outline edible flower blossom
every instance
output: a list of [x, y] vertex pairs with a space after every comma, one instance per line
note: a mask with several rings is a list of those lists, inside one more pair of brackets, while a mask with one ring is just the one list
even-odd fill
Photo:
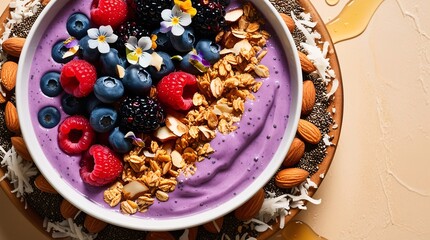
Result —
[[111, 50], [110, 49], [109, 43], [113, 43], [117, 41], [118, 37], [118, 36], [113, 33], [113, 28], [109, 25], [107, 26], [100, 26], [99, 29], [95, 28], [88, 29], [87, 34], [88, 32], [88, 35], [91, 39], [88, 40], [89, 47], [92, 49], [98, 48], [99, 52], [102, 53], [107, 53]]
[[163, 20], [160, 25], [161, 26], [160, 31], [164, 33], [171, 31], [173, 35], [178, 36], [182, 35], [185, 31], [184, 27], [185, 27], [191, 24], [191, 18], [190, 14], [182, 11], [178, 5], [175, 5], [172, 10], [168, 9], [163, 10], [161, 14]]
[[127, 43], [125, 43], [127, 54], [127, 61], [131, 64], [138, 64], [143, 67], [148, 67], [151, 62], [152, 58], [151, 54], [150, 54], [144, 51], [150, 50], [153, 45], [151, 38], [147, 37], [141, 37], [138, 41], [137, 38], [133, 36], [129, 37], [129, 38]]
[[191, 0], [174, 0], [175, 5], [179, 6], [182, 11], [187, 13], [190, 14], [191, 17], [194, 17], [197, 13], [197, 9], [192, 7], [192, 3]]
[[133, 142], [133, 144], [139, 147], [144, 147], [145, 145], [144, 141], [140, 138], [137, 137], [134, 133], [135, 132], [130, 131], [129, 132], [125, 134], [124, 138], [127, 139], [131, 139]]
[[70, 57], [74, 55], [78, 52], [79, 48], [79, 42], [77, 39], [73, 37], [70, 37], [63, 42], [64, 45], [68, 50], [69, 51], [65, 52], [62, 58], [64, 59]]

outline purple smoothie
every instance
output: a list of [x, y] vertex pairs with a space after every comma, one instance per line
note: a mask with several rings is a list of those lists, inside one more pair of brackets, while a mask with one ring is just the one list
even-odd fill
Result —
[[[255, 94], [256, 100], [248, 100], [245, 105], [246, 109], [241, 121], [237, 124], [238, 128], [235, 132], [225, 135], [218, 133], [216, 138], [210, 144], [216, 150], [209, 158], [197, 164], [197, 170], [196, 174], [187, 178], [181, 176], [176, 190], [169, 194], [170, 199], [166, 202], [155, 202], [146, 213], [137, 213], [132, 217], [145, 218], [160, 218], [164, 219], [182, 217], [197, 213], [206, 209], [211, 209], [232, 198], [241, 192], [256, 178], [260, 175], [279, 147], [286, 127], [291, 103], [290, 90], [290, 82], [287, 61], [279, 41], [273, 34], [267, 48], [269, 52], [261, 63], [269, 67], [271, 75], [266, 79], [257, 79], [264, 82], [259, 91]], [[54, 106], [61, 110], [60, 97], [53, 98], [45, 96], [40, 90], [39, 82], [44, 73], [51, 71], [56, 71], [60, 72], [62, 65], [55, 62], [50, 55], [52, 46], [57, 42], [65, 39], [69, 36], [66, 30], [66, 21], [73, 12], [81, 12], [89, 15], [91, 1], [85, 0], [70, 1], [56, 17], [44, 34], [38, 45], [31, 67], [29, 83], [29, 94], [31, 118], [38, 142], [44, 150], [45, 156], [66, 182], [87, 198], [106, 208], [110, 208], [103, 200], [103, 193], [106, 187], [95, 188], [83, 183], [79, 174], [79, 166], [80, 156], [69, 156], [60, 150], [57, 143], [57, 134], [58, 128], [46, 129], [40, 126], [37, 119], [37, 114], [40, 109], [46, 106]], [[62, 111], [62, 121], [67, 115]], [[119, 207], [115, 207], [112, 211], [119, 211]]]

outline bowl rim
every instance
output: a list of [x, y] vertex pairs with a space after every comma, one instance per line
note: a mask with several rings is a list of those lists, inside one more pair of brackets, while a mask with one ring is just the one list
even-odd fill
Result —
[[146, 219], [125, 215], [117, 211], [105, 208], [87, 198], [64, 181], [60, 175], [51, 164], [44, 164], [49, 160], [39, 156], [45, 156], [39, 144], [33, 144], [36, 137], [31, 121], [28, 121], [31, 117], [28, 105], [29, 100], [28, 91], [28, 79], [30, 75], [30, 68], [23, 63], [32, 61], [37, 47], [30, 42], [39, 42], [48, 26], [43, 23], [52, 21], [56, 15], [51, 13], [56, 13], [71, 0], [51, 0], [37, 19], [29, 33], [21, 54], [18, 66], [16, 93], [17, 107], [22, 134], [37, 167], [51, 185], [68, 201], [84, 212], [96, 218], [111, 224], [130, 229], [150, 231], [168, 231], [188, 228], [206, 223], [233, 211], [250, 198], [271, 179], [280, 166], [295, 135], [300, 117], [302, 93], [302, 78], [300, 62], [293, 38], [282, 18], [273, 5], [267, 0], [249, 0], [259, 11], [268, 13], [265, 17], [267, 21], [271, 23], [273, 30], [279, 39], [288, 62], [288, 68], [290, 76], [290, 89], [291, 99], [288, 123], [281, 142], [272, 159], [268, 164], [255, 181], [244, 189], [234, 197], [216, 207], [181, 218], [156, 219]]

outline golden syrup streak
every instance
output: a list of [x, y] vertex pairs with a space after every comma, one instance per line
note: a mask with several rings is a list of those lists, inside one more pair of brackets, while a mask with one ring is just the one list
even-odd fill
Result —
[[331, 6], [333, 6], [339, 3], [339, 0], [326, 0], [326, 3]]
[[270, 238], [270, 240], [327, 240], [326, 238], [322, 237], [317, 234], [306, 224], [300, 221], [289, 221], [284, 228], [285, 229], [280, 230], [274, 237]]
[[342, 41], [353, 38], [361, 34], [365, 30], [371, 19], [373, 15], [376, 11], [379, 6], [384, 0], [350, 0], [346, 5], [338, 16], [334, 19], [326, 24], [328, 30], [334, 43]]

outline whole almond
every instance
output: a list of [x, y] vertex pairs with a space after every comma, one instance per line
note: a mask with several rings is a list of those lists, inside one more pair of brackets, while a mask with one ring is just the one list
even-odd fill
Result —
[[309, 59], [306, 54], [300, 51], [298, 51], [299, 58], [301, 66], [303, 72], [308, 73], [310, 73], [316, 70], [316, 68], [312, 62]]
[[25, 38], [15, 37], [13, 37], [6, 40], [2, 43], [2, 47], [3, 51], [9, 55], [16, 57], [19, 57], [20, 55], [25, 42]]
[[293, 19], [288, 15], [284, 13], [280, 13], [280, 14], [282, 18], [286, 24], [288, 28], [291, 33], [293, 32], [295, 27], [295, 23]]
[[183, 234], [184, 238], [179, 238], [181, 239], [196, 240], [197, 238], [198, 231], [198, 227], [191, 227], [193, 228], [186, 229]]
[[211, 233], [215, 233], [215, 234], [220, 232], [223, 224], [224, 218], [225, 217], [221, 217], [219, 218], [214, 220], [210, 222], [205, 223], [203, 226], [205, 230]]
[[311, 80], [307, 80], [303, 82], [303, 92], [302, 105], [301, 114], [302, 116], [307, 115], [311, 113], [315, 104], [316, 98], [316, 90], [314, 84]]
[[15, 133], [19, 133], [20, 132], [20, 128], [17, 110], [14, 104], [10, 102], [7, 102], [5, 108], [5, 124], [8, 130]]
[[161, 232], [148, 232], [145, 239], [148, 240], [175, 240], [175, 237], [169, 232], [163, 231]]
[[260, 189], [255, 195], [242, 205], [234, 211], [234, 216], [239, 220], [243, 221], [247, 221], [253, 218], [259, 211], [264, 201], [265, 194], [263, 189]]
[[302, 119], [300, 119], [298, 125], [297, 132], [302, 139], [307, 142], [312, 144], [316, 144], [321, 140], [322, 136], [320, 130], [312, 123], [306, 120]]
[[6, 61], [2, 66], [0, 75], [1, 79], [1, 83], [4, 88], [9, 91], [10, 91], [15, 88], [16, 82], [17, 72], [18, 68], [18, 64], [12, 61]]
[[60, 212], [62, 216], [66, 219], [70, 218], [74, 218], [78, 213], [80, 210], [73, 205], [68, 201], [65, 199], [63, 199], [60, 206]]
[[107, 225], [107, 223], [98, 219], [95, 218], [89, 215], [86, 215], [84, 222], [84, 226], [90, 234], [91, 233], [97, 233], [104, 229]]
[[0, 104], [2, 104], [6, 102], [8, 98], [7, 97], [7, 92], [4, 96], [0, 91]]
[[16, 137], [11, 137], [11, 142], [16, 151], [23, 159], [28, 161], [32, 161], [32, 158], [30, 154], [23, 138], [18, 136], [14, 136]]
[[35, 185], [40, 191], [48, 193], [56, 194], [57, 192], [50, 184], [45, 178], [43, 175], [39, 175], [35, 180], [34, 183]]
[[309, 174], [307, 171], [299, 168], [287, 168], [278, 172], [275, 177], [275, 183], [278, 187], [283, 188], [292, 188], [297, 186], [304, 181], [305, 181]]
[[282, 165], [285, 167], [289, 167], [293, 166], [297, 163], [299, 162], [299, 161], [303, 156], [305, 152], [305, 143], [300, 139], [296, 137], [297, 138], [294, 138], [286, 156], [284, 160]]

